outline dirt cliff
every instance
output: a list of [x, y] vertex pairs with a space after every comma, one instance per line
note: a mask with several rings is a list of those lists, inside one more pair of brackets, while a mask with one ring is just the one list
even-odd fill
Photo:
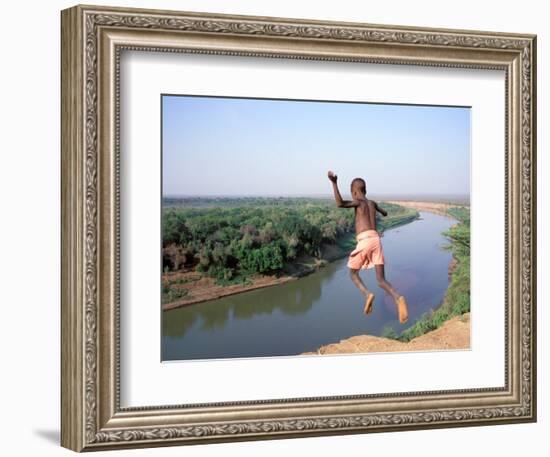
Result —
[[464, 349], [470, 349], [470, 314], [467, 313], [460, 316], [455, 317], [445, 322], [442, 326], [437, 329], [415, 338], [408, 342], [403, 342], [386, 338], [367, 335], [361, 335], [350, 337], [339, 342], [326, 345], [321, 347], [316, 351], [303, 353], [302, 355], [322, 355], [356, 353], [391, 352], [433, 350]]

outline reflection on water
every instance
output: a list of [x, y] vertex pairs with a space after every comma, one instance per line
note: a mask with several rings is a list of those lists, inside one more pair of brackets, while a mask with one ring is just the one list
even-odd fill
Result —
[[393, 300], [376, 285], [374, 269], [360, 273], [368, 286], [376, 295], [373, 311], [368, 317], [362, 313], [363, 305], [362, 297], [349, 278], [346, 259], [339, 260], [313, 274], [285, 284], [243, 293], [164, 312], [162, 322], [162, 360], [174, 360], [243, 357], [295, 355], [353, 335], [364, 334], [380, 335], [387, 326], [399, 332], [411, 325], [425, 312], [439, 305], [448, 286], [448, 269], [451, 253], [441, 248], [448, 242], [440, 233], [455, 223], [453, 219], [421, 211], [421, 219], [409, 224], [386, 232], [382, 238], [386, 262], [386, 276], [398, 291], [407, 297], [409, 305], [409, 321], [404, 325], [399, 325]]

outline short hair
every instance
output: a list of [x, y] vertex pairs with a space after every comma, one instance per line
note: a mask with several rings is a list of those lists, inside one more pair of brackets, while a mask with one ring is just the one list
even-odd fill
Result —
[[363, 178], [356, 178], [352, 180], [351, 185], [351, 190], [353, 191], [354, 188], [356, 188], [364, 194], [366, 193], [366, 184]]

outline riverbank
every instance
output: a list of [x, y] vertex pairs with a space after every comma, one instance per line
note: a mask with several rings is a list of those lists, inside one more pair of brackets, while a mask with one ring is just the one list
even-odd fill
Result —
[[349, 234], [334, 245], [323, 246], [321, 258], [303, 255], [291, 264], [286, 265], [283, 271], [278, 275], [254, 275], [247, 278], [246, 282], [224, 285], [217, 283], [216, 279], [199, 273], [193, 270], [169, 273], [163, 275], [163, 285], [181, 285], [186, 292], [185, 296], [170, 302], [163, 302], [162, 309], [168, 310], [212, 300], [235, 294], [282, 284], [293, 281], [317, 271], [329, 263], [345, 257], [351, 249], [350, 247], [354, 242], [354, 234]]
[[[353, 233], [348, 233], [333, 244], [324, 244], [321, 249], [320, 257], [302, 254], [294, 262], [286, 264], [279, 273], [271, 275], [254, 274], [248, 277], [243, 281], [230, 284], [221, 284], [216, 279], [200, 273], [192, 269], [166, 273], [162, 276], [163, 290], [163, 298], [162, 309], [166, 311], [253, 290], [283, 284], [313, 273], [329, 263], [345, 257], [355, 247], [355, 237]], [[379, 228], [380, 232], [407, 224], [419, 218], [419, 214], [414, 208], [408, 208], [408, 210], [394, 215], [390, 215], [382, 220]], [[169, 301], [164, 297], [170, 297]]]
[[245, 284], [235, 284], [223, 286], [216, 283], [214, 278], [198, 274], [192, 271], [180, 272], [171, 274], [165, 282], [173, 282], [185, 284], [187, 290], [189, 291], [186, 297], [175, 301], [162, 304], [162, 310], [168, 310], [212, 300], [226, 296], [280, 284], [297, 279], [297, 277], [291, 276], [283, 276], [279, 277], [271, 276], [262, 276], [258, 275]]
[[393, 339], [368, 335], [362, 335], [350, 337], [339, 342], [322, 346], [315, 351], [302, 353], [301, 355], [330, 355], [339, 354], [362, 353], [399, 352], [430, 350], [447, 350], [470, 349], [470, 314], [466, 313], [462, 315], [454, 317], [444, 323], [438, 328], [422, 335], [414, 338], [408, 342], [404, 342]]

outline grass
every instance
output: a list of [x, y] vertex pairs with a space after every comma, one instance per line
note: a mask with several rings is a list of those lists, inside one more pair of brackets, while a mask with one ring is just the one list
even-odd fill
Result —
[[381, 337], [389, 339], [398, 339], [399, 336], [394, 329], [390, 326], [386, 326], [383, 330], [381, 336]]
[[172, 287], [169, 285], [162, 285], [162, 303], [169, 303], [185, 297], [189, 295], [189, 291], [187, 289], [178, 287]]
[[166, 285], [170, 286], [173, 285], [179, 285], [188, 284], [186, 283], [197, 281], [199, 278], [179, 277], [181, 278], [171, 279], [167, 280]]
[[251, 280], [249, 278], [246, 274], [238, 274], [230, 278], [216, 278], [215, 280], [215, 284], [217, 285], [226, 286], [238, 284], [244, 285], [248, 285], [252, 284]]
[[418, 211], [410, 209], [408, 211], [394, 215], [390, 216], [389, 215], [381, 221], [380, 226], [380, 231], [384, 232], [383, 231], [403, 225], [413, 221], [419, 217]]
[[469, 208], [461, 207], [453, 207], [447, 211], [460, 222], [443, 233], [450, 241], [450, 245], [446, 248], [452, 251], [456, 263], [447, 292], [440, 307], [425, 314], [421, 317], [410, 327], [397, 336], [396, 331], [390, 332], [387, 328], [382, 336], [406, 342], [438, 328], [445, 322], [453, 317], [461, 315], [470, 311], [470, 217]]

